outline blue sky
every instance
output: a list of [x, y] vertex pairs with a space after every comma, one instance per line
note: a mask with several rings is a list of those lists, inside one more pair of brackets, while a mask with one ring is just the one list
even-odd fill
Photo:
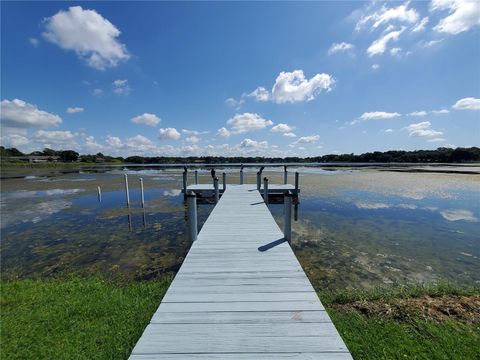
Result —
[[1, 2], [1, 145], [31, 151], [46, 147], [116, 155], [233, 155], [305, 156], [396, 149], [408, 150], [480, 145], [480, 1], [434, 0], [430, 2], [247, 2], [140, 2]]

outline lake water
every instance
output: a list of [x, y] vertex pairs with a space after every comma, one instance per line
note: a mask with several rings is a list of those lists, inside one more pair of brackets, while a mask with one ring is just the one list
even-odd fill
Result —
[[[293, 225], [293, 249], [315, 288], [370, 288], [377, 285], [445, 280], [461, 284], [480, 284], [480, 174], [396, 172], [386, 169], [350, 168], [290, 167], [290, 175], [299, 170], [301, 191], [298, 219]], [[126, 170], [119, 168], [67, 173], [44, 170], [2, 180], [1, 199], [1, 269], [4, 277], [47, 276], [72, 272], [86, 274], [121, 275], [137, 279], [148, 279], [178, 270], [190, 246], [186, 236], [185, 211], [181, 192], [182, 170], [178, 169], [132, 167]], [[267, 168], [264, 173], [272, 183], [282, 183], [283, 175], [281, 168]], [[129, 174], [131, 210], [126, 210], [123, 173]], [[203, 224], [214, 205], [199, 205], [199, 225]], [[144, 179], [146, 206], [144, 212], [140, 206], [139, 177]], [[282, 227], [282, 204], [271, 204], [270, 209]], [[238, 183], [238, 169], [227, 169], [217, 171], [226, 171], [229, 183]], [[245, 170], [245, 182], [255, 183], [255, 167]], [[211, 178], [208, 170], [200, 170], [200, 182], [209, 182]], [[102, 187], [102, 202], [97, 200], [97, 185]]]

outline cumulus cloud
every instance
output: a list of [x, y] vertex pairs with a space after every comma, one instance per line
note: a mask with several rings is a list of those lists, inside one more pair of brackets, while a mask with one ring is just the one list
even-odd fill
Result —
[[292, 143], [293, 145], [302, 144], [309, 144], [317, 142], [320, 138], [320, 136], [318, 135], [309, 135], [311, 136], [307, 136], [301, 137], [293, 143]]
[[28, 39], [31, 45], [35, 47], [38, 47], [40, 43], [40, 41], [36, 38], [32, 37]]
[[454, 109], [461, 110], [480, 110], [480, 99], [471, 97], [467, 97], [469, 98], [464, 98], [459, 100], [452, 106]]
[[396, 7], [390, 8], [384, 5], [376, 11], [362, 16], [356, 25], [356, 30], [358, 31], [370, 24], [372, 29], [375, 29], [382, 25], [386, 25], [392, 22], [399, 22], [412, 24], [417, 22], [420, 16], [414, 8], [408, 9], [409, 1], [404, 4], [400, 5]]
[[125, 45], [119, 42], [118, 39], [120, 32], [113, 24], [94, 10], [85, 10], [80, 6], [74, 6], [65, 11], [62, 10], [51, 17], [44, 19], [45, 30], [42, 35], [47, 40], [66, 50], [73, 50], [82, 60], [86, 61], [87, 65], [96, 69], [101, 70], [117, 66], [120, 62], [128, 60], [130, 56]]
[[161, 119], [154, 114], [148, 113], [144, 113], [144, 114], [136, 116], [131, 119], [131, 122], [138, 124], [142, 124], [150, 126], [155, 126], [159, 124], [161, 120]]
[[431, 113], [436, 114], [445, 114], [449, 113], [449, 110], [445, 109], [442, 109], [438, 110], [432, 110]]
[[67, 108], [66, 112], [70, 114], [79, 113], [84, 111], [84, 108], [80, 107], [71, 107]]
[[397, 47], [390, 49], [390, 54], [393, 56], [397, 56], [401, 55], [402, 49], [403, 48]]
[[372, 64], [371, 68], [373, 72], [374, 71], [377, 71], [380, 67], [380, 65], [378, 64]]
[[409, 113], [408, 112], [408, 116], [415, 116], [419, 117], [426, 116], [427, 114], [427, 112], [422, 110], [423, 111], [416, 111]]
[[1, 144], [7, 147], [13, 147], [17, 148], [27, 144], [31, 141], [25, 136], [18, 134], [12, 133], [14, 134], [9, 134], [3, 135], [1, 138]]
[[458, 34], [467, 31], [476, 26], [480, 26], [480, 2], [477, 0], [432, 0], [430, 7], [430, 11], [440, 11], [447, 10], [449, 14], [447, 17], [441, 19], [437, 25], [433, 29], [438, 32], [452, 34]]
[[264, 129], [268, 126], [274, 125], [272, 121], [263, 118], [259, 115], [255, 113], [244, 113], [242, 114], [237, 114], [232, 118], [227, 121], [227, 123], [231, 128], [233, 133], [238, 134]]
[[361, 115], [359, 119], [355, 120], [349, 124], [354, 125], [362, 121], [375, 120], [382, 120], [389, 119], [401, 116], [401, 114], [397, 112], [396, 112], [395, 112], [373, 111], [375, 112], [366, 112]]
[[120, 148], [123, 146], [122, 142], [119, 137], [118, 137], [107, 135], [106, 142], [108, 145], [114, 148]]
[[409, 133], [410, 138], [411, 137], [420, 137], [437, 138], [442, 135], [443, 135], [443, 132], [431, 129], [431, 124], [428, 120], [423, 122], [410, 124], [406, 128]]
[[387, 133], [391, 133], [395, 131], [394, 130], [390, 128], [388, 129], [387, 129], [383, 132]]
[[397, 41], [405, 29], [405, 27], [403, 27], [399, 30], [397, 30], [389, 32], [381, 36], [371, 44], [367, 50], [367, 54], [371, 57], [375, 55], [383, 54], [385, 52], [389, 42], [393, 41]]
[[338, 52], [343, 52], [354, 49], [354, 45], [349, 43], [343, 42], [340, 43], [332, 43], [332, 44], [328, 51], [328, 55], [330, 55], [334, 54]]
[[292, 72], [281, 72], [277, 77], [270, 93], [265, 87], [259, 87], [249, 94], [248, 96], [253, 97], [258, 101], [271, 101], [277, 103], [284, 103], [288, 102], [293, 103], [314, 100], [317, 95], [323, 91], [330, 91], [332, 88], [335, 82], [334, 78], [330, 75], [325, 73], [317, 74], [310, 79], [306, 79], [303, 70], [296, 70]]
[[467, 210], [459, 209], [454, 209], [450, 210], [445, 210], [440, 212], [441, 216], [445, 219], [449, 221], [462, 221], [477, 222], [478, 220], [471, 211]]
[[425, 17], [413, 27], [412, 32], [420, 32], [424, 31], [427, 23], [428, 23], [429, 19], [428, 17]]
[[35, 105], [30, 104], [22, 100], [15, 99], [13, 100], [2, 100], [0, 108], [0, 120], [4, 126], [22, 128], [43, 128], [56, 126], [62, 123], [62, 119], [58, 115], [41, 110]]
[[208, 134], [210, 132], [208, 131], [201, 131], [195, 130], [183, 129], [180, 131], [184, 134], [189, 135], [195, 135], [195, 136], [204, 134]]
[[292, 132], [286, 132], [288, 133], [284, 133], [283, 136], [286, 137], [294, 138], [298, 136]]
[[181, 138], [181, 134], [174, 128], [163, 128], [159, 129], [159, 138], [162, 140], [177, 140]]
[[39, 142], [46, 144], [46, 143], [51, 144], [61, 145], [66, 144], [73, 144], [73, 139], [74, 141], [75, 135], [70, 131], [51, 131], [39, 130], [34, 134], [33, 139]]
[[234, 108], [238, 110], [242, 105], [244, 102], [245, 101], [243, 97], [238, 100], [235, 99], [231, 97], [225, 100], [225, 103], [229, 106]]
[[268, 146], [268, 142], [266, 141], [257, 141], [247, 138], [245, 138], [240, 144], [241, 147], [246, 148], [267, 148]]
[[114, 86], [113, 92], [118, 95], [127, 95], [131, 92], [131, 88], [128, 82], [128, 80], [124, 79], [118, 79], [113, 82], [113, 88]]
[[92, 95], [96, 96], [98, 97], [103, 95], [104, 93], [104, 91], [102, 89], [96, 88], [92, 90]]
[[438, 142], [443, 142], [447, 140], [443, 138], [431, 138], [433, 139], [428, 139], [427, 142], [433, 142], [431, 143]]
[[284, 123], [280, 123], [272, 127], [270, 131], [275, 132], [286, 133], [290, 133], [296, 128], [294, 127]]
[[218, 136], [223, 137], [225, 138], [230, 136], [231, 134], [229, 130], [224, 127], [223, 127], [219, 129], [218, 128], [217, 135]]
[[189, 143], [196, 143], [201, 141], [201, 138], [198, 137], [194, 135], [192, 136], [190, 136], [185, 139], [186, 142]]

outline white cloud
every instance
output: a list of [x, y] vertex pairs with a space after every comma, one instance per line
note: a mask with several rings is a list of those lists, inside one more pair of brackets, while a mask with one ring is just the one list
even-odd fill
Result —
[[449, 113], [449, 110], [445, 109], [442, 109], [438, 110], [432, 110], [431, 113], [436, 114], [445, 114]]
[[471, 211], [460, 209], [454, 209], [450, 210], [445, 210], [440, 212], [443, 218], [449, 221], [462, 221], [477, 222], [478, 220]]
[[17, 134], [13, 133], [14, 134], [7, 134], [1, 137], [1, 144], [7, 147], [16, 147], [14, 148], [20, 147], [29, 143], [30, 142], [28, 138], [22, 135]]
[[429, 48], [434, 46], [442, 42], [445, 39], [439, 39], [435, 40], [433, 40], [426, 42], [427, 41], [422, 41], [418, 44], [422, 47], [425, 48]]
[[413, 27], [412, 32], [419, 32], [424, 31], [427, 23], [428, 23], [429, 19], [428, 17], [425, 17]]
[[161, 120], [161, 119], [154, 114], [148, 113], [144, 113], [144, 114], [136, 116], [131, 119], [131, 122], [138, 124], [142, 124], [150, 126], [155, 126], [159, 124]]
[[285, 137], [289, 137], [293, 138], [297, 137], [297, 135], [291, 132], [286, 132], [288, 133], [284, 133], [283, 136]]
[[37, 141], [42, 143], [61, 144], [71, 144], [75, 136], [71, 131], [50, 131], [40, 130], [32, 137]]
[[405, 29], [403, 26], [400, 30], [392, 31], [384, 35], [383, 35], [372, 43], [367, 50], [367, 52], [370, 57], [376, 55], [378, 55], [384, 53], [386, 49], [389, 42], [392, 41], [397, 41]]
[[428, 120], [423, 122], [410, 124], [410, 125], [406, 127], [410, 137], [419, 137], [438, 138], [438, 137], [443, 135], [443, 132], [431, 129], [431, 124]]
[[427, 142], [443, 142], [447, 140], [443, 138], [431, 138], [433, 139], [428, 139]]
[[80, 107], [71, 107], [67, 108], [66, 112], [70, 114], [79, 113], [84, 111], [84, 108]]
[[13, 100], [2, 100], [0, 107], [0, 119], [2, 124], [9, 127], [28, 128], [42, 128], [56, 126], [63, 122], [60, 116], [41, 110], [35, 105], [30, 104], [24, 101], [17, 99]]
[[480, 110], [480, 99], [471, 97], [467, 97], [469, 98], [464, 98], [459, 100], [452, 106], [454, 109], [465, 110]]
[[113, 88], [114, 86], [113, 92], [118, 95], [127, 95], [131, 92], [131, 88], [129, 85], [128, 80], [124, 79], [123, 80], [119, 79], [113, 82]]
[[198, 137], [194, 135], [191, 136], [186, 138], [185, 141], [188, 143], [196, 143], [201, 141], [201, 138]]
[[38, 47], [40, 43], [40, 41], [36, 38], [32, 37], [28, 39], [31, 45], [35, 47]]
[[92, 94], [92, 95], [96, 96], [100, 96], [104, 94], [104, 91], [102, 89], [96, 88], [97, 89], [93, 89]]
[[115, 137], [113, 136], [107, 135], [106, 143], [110, 146], [115, 148], [119, 148], [123, 146], [123, 145], [119, 137]]
[[255, 113], [244, 113], [242, 114], [237, 114], [232, 118], [227, 121], [227, 123], [232, 129], [232, 133], [239, 134], [263, 129], [274, 124], [272, 121], [263, 118], [259, 115]]
[[241, 107], [245, 100], [244, 101], [243, 97], [238, 100], [235, 99], [230, 97], [225, 100], [225, 103], [229, 106], [234, 108], [238, 110]]
[[311, 136], [307, 136], [301, 137], [293, 143], [291, 143], [295, 145], [298, 144], [307, 144], [314, 143], [320, 139], [320, 136], [318, 135], [309, 135]]
[[399, 47], [395, 47], [390, 50], [390, 54], [393, 56], [397, 56], [400, 55], [400, 54], [402, 50], [403, 49]]
[[177, 140], [181, 138], [181, 134], [174, 128], [160, 128], [159, 131], [159, 138], [162, 140]]
[[268, 146], [268, 142], [266, 141], [257, 141], [247, 138], [245, 138], [240, 144], [241, 147], [246, 148], [267, 148]]
[[419, 15], [415, 9], [408, 9], [409, 2], [406, 3], [394, 8], [388, 8], [384, 5], [377, 11], [373, 13], [363, 16], [359, 20], [356, 25], [357, 32], [367, 25], [372, 23], [372, 29], [376, 29], [381, 25], [385, 25], [391, 22], [399, 22], [408, 23], [412, 24], [417, 22], [419, 18]]
[[437, 25], [433, 29], [438, 32], [453, 34], [458, 34], [467, 31], [473, 27], [480, 25], [480, 2], [477, 0], [432, 0], [430, 7], [430, 11], [448, 10], [449, 14], [447, 17], [441, 19]]
[[195, 130], [183, 129], [180, 131], [184, 134], [189, 135], [195, 135], [195, 136], [204, 134], [208, 134], [210, 132], [208, 131], [201, 131]]
[[415, 116], [419, 117], [426, 116], [427, 114], [427, 112], [422, 110], [423, 111], [415, 111], [408, 114], [408, 116]]
[[126, 61], [130, 56], [124, 44], [120, 43], [117, 39], [121, 32], [111, 23], [94, 10], [85, 10], [80, 6], [74, 6], [65, 11], [62, 10], [51, 17], [44, 20], [45, 30], [42, 35], [49, 41], [66, 50], [73, 50], [82, 59], [86, 61], [87, 65], [100, 70], [116, 66], [122, 61]]
[[387, 133], [391, 133], [395, 131], [394, 130], [390, 128], [388, 129], [387, 129], [383, 132]]
[[372, 64], [371, 68], [373, 72], [374, 71], [377, 71], [380, 67], [380, 65], [378, 64]]
[[231, 134], [229, 130], [224, 127], [223, 127], [219, 129], [218, 128], [217, 135], [218, 136], [223, 137], [225, 138], [230, 136]]
[[277, 103], [284, 103], [288, 102], [293, 103], [314, 100], [317, 95], [322, 91], [330, 91], [335, 82], [334, 78], [330, 75], [325, 73], [317, 74], [310, 79], [306, 79], [303, 70], [296, 70], [292, 72], [281, 72], [276, 79], [275, 83], [273, 86], [271, 93], [263, 87], [259, 87], [247, 96], [255, 97], [257, 101], [271, 101]]
[[396, 117], [401, 116], [401, 114], [397, 112], [391, 112], [375, 111], [373, 112], [366, 112], [361, 115], [360, 118], [351, 122], [350, 125], [354, 125], [360, 122], [360, 121], [377, 120], [381, 120], [390, 119]]
[[137, 135], [133, 137], [127, 138], [125, 143], [125, 147], [129, 149], [129, 151], [140, 153], [144, 153], [149, 151], [155, 148], [155, 146], [152, 141], [144, 136], [140, 135]]
[[286, 133], [290, 133], [296, 128], [293, 126], [289, 126], [288, 124], [282, 123], [280, 123], [272, 127], [270, 131], [275, 132]]
[[338, 52], [344, 52], [350, 50], [354, 48], [354, 45], [349, 43], [343, 42], [339, 43], [332, 43], [332, 44], [328, 51], [328, 55], [330, 55], [334, 54]]

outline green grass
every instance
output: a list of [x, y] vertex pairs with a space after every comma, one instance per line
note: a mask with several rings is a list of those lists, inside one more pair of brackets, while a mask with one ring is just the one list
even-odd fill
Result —
[[435, 297], [445, 295], [471, 295], [480, 293], [479, 287], [460, 288], [450, 284], [436, 284], [438, 285], [396, 287], [387, 289], [381, 288], [370, 290], [353, 290], [319, 294], [330, 315], [333, 322], [344, 340], [354, 359], [480, 359], [480, 323], [473, 324], [457, 320], [447, 321], [437, 321], [414, 315], [401, 320], [374, 316], [367, 316], [353, 310], [334, 305], [343, 305], [358, 301], [388, 302], [400, 298], [405, 299], [426, 296]]
[[121, 284], [107, 281], [97, 278], [73, 278], [69, 279], [49, 279], [2, 281], [1, 286], [1, 336], [0, 359], [126, 359], [154, 313], [169, 285], [170, 279], [145, 282], [134, 282]]

